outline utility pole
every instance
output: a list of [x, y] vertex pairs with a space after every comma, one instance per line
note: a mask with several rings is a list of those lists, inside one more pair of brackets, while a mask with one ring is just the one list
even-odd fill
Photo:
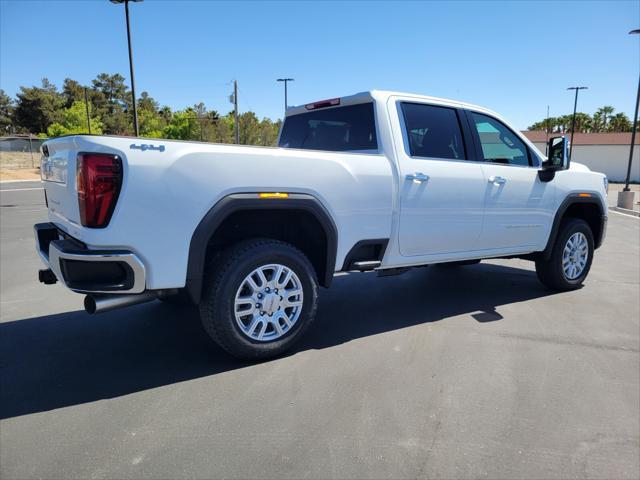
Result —
[[[638, 119], [638, 112], [640, 104], [640, 79], [639, 77], [635, 108], [633, 121], [631, 141], [627, 171], [624, 189], [620, 192], [618, 192], [618, 197], [617, 206], [631, 210], [633, 209], [635, 192], [631, 191], [629, 187], [632, 165]], [[629, 32], [629, 35], [640, 34], [640, 29], [636, 29]]]
[[131, 85], [133, 108], [133, 118], [135, 137], [139, 136], [139, 132], [137, 112], [135, 89], [134, 71], [133, 62], [131, 36], [130, 31], [129, 8], [128, 6], [130, 1], [136, 2], [140, 2], [143, 0], [109, 0], [115, 4], [125, 3], [125, 8], [127, 35], [129, 57], [129, 61], [131, 81]]
[[577, 105], [578, 95], [578, 91], [584, 89], [588, 89], [588, 87], [580, 86], [574, 87], [568, 87], [567, 90], [575, 90], [575, 95], [574, 108], [572, 120], [572, 124], [570, 142], [570, 146], [569, 157], [571, 160], [572, 156], [573, 140], [574, 136]]
[[546, 125], [546, 134], [545, 151], [545, 155], [548, 155], [548, 151], [549, 131], [549, 105], [547, 106]]
[[634, 146], [635, 144], [635, 138], [637, 129], [638, 117], [638, 113], [640, 102], [640, 80], [639, 78], [638, 87], [634, 116], [633, 121], [632, 133], [630, 150], [629, 157], [628, 166], [626, 178], [626, 183], [623, 191], [630, 191], [629, 185], [632, 163]]
[[238, 93], [237, 80], [234, 80], [234, 91], [233, 95], [234, 105], [234, 118], [235, 140], [235, 144], [239, 144], [239, 131], [238, 108]]
[[287, 87], [287, 83], [295, 80], [292, 78], [281, 78], [277, 79], [277, 82], [284, 82], [284, 105], [285, 113], [288, 106], [288, 98]]
[[84, 93], [85, 103], [86, 113], [87, 123], [88, 133], [91, 134], [90, 116], [89, 109], [88, 100], [87, 89], [88, 88], [84, 87]]

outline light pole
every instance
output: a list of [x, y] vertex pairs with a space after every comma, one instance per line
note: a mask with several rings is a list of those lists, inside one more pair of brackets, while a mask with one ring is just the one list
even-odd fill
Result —
[[109, 0], [115, 4], [120, 4], [124, 3], [125, 7], [127, 34], [129, 58], [132, 97], [133, 105], [133, 118], [135, 137], [139, 136], [139, 132], [136, 102], [134, 72], [132, 52], [131, 36], [130, 31], [129, 8], [128, 6], [129, 2], [141, 2], [144, 0]]
[[280, 78], [276, 80], [278, 81], [276, 82], [284, 82], [284, 101], [285, 113], [288, 106], [287, 93], [287, 83], [295, 80], [292, 78]]
[[89, 111], [88, 97], [87, 93], [87, 89], [88, 88], [84, 87], [84, 93], [85, 105], [86, 113], [87, 125], [88, 133], [91, 134], [90, 116]]
[[577, 109], [578, 91], [584, 89], [588, 89], [588, 87], [580, 86], [574, 87], [568, 87], [567, 90], [575, 90], [575, 95], [574, 108], [572, 120], [572, 124], [570, 142], [570, 146], [569, 157], [571, 160], [572, 156], [573, 140], [575, 128], [576, 113]]
[[[618, 192], [618, 207], [626, 208], [632, 210], [633, 208], [634, 192], [631, 191], [629, 187], [632, 164], [633, 154], [635, 143], [635, 137], [637, 129], [638, 113], [640, 101], [640, 75], [639, 77], [638, 86], [633, 123], [630, 149], [627, 172], [625, 186], [622, 192]], [[636, 29], [629, 32], [629, 34], [640, 34], [640, 29]]]

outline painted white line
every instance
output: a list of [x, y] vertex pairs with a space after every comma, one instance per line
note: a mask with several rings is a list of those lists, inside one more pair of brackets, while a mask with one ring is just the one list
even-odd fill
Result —
[[5, 192], [24, 191], [43, 190], [43, 187], [33, 187], [35, 188], [31, 188], [13, 189], [0, 189], [0, 193]]
[[617, 210], [609, 209], [610, 212], [619, 215], [640, 220], [640, 217], [633, 215], [628, 214], [616, 211]]
[[36, 179], [30, 179], [10, 180], [0, 180], [0, 184], [18, 183], [29, 182], [40, 182], [42, 181], [38, 178], [34, 178]]

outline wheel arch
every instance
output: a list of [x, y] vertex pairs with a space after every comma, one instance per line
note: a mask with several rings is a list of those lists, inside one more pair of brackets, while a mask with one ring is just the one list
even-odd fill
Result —
[[[230, 194], [217, 202], [202, 219], [194, 231], [190, 242], [185, 289], [194, 303], [199, 303], [201, 296], [207, 256], [213, 248], [212, 241], [216, 241], [216, 235], [221, 234], [235, 216], [242, 215], [251, 215], [253, 219], [265, 218], [270, 215], [273, 219], [276, 213], [291, 218], [301, 218], [314, 223], [313, 228], [322, 233], [323, 238], [314, 240], [308, 244], [295, 245], [310, 258], [318, 277], [318, 281], [322, 286], [330, 287], [335, 268], [337, 251], [337, 229], [331, 215], [318, 199], [308, 194], [289, 194], [287, 198], [260, 198], [257, 193]], [[266, 235], [270, 238], [284, 239], [277, 236]], [[321, 251], [309, 250], [318, 246]], [[253, 237], [263, 236], [256, 232]]]
[[592, 231], [594, 238], [594, 246], [596, 249], [600, 247], [603, 241], [606, 227], [607, 216], [598, 194], [594, 192], [590, 193], [585, 192], [583, 193], [573, 193], [568, 195], [564, 200], [556, 212], [548, 240], [545, 248], [542, 253], [544, 259], [549, 259], [563, 220], [567, 218], [579, 218], [585, 220], [589, 225]]

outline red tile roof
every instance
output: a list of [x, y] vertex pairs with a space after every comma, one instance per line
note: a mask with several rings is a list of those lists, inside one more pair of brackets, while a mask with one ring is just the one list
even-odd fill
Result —
[[[574, 136], [574, 145], [631, 145], [631, 132], [625, 132], [623, 133], [576, 133]], [[535, 143], [546, 143], [547, 133], [543, 131], [522, 131], [523, 134], [531, 141]], [[550, 133], [549, 137], [562, 135], [559, 133]], [[565, 133], [565, 135], [569, 137], [571, 133]], [[637, 135], [636, 140], [637, 144], [639, 139]]]

